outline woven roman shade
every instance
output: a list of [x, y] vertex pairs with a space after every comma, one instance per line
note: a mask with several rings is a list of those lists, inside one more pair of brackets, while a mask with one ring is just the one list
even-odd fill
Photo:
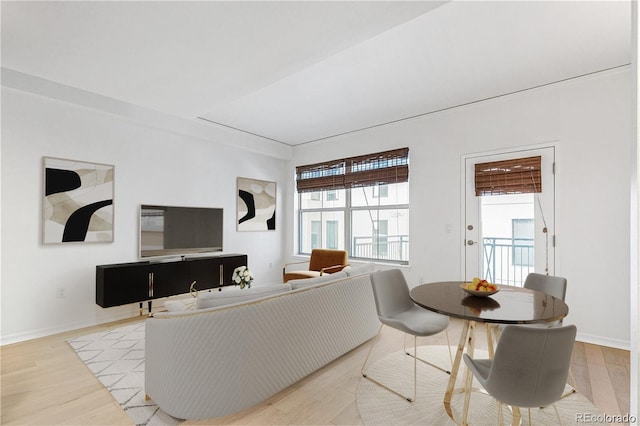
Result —
[[332, 190], [406, 182], [409, 176], [408, 156], [410, 148], [402, 148], [388, 151], [334, 160], [332, 161], [296, 167], [297, 192], [307, 192], [327, 190]]
[[296, 179], [298, 192], [305, 192], [320, 191], [326, 189], [343, 189], [345, 184], [344, 176], [345, 174], [345, 164], [344, 160], [335, 160], [330, 162], [320, 163], [296, 167]]
[[497, 195], [527, 193], [535, 193], [542, 192], [541, 163], [541, 156], [521, 158], [485, 163], [479, 163], [475, 165], [475, 188], [476, 196]]

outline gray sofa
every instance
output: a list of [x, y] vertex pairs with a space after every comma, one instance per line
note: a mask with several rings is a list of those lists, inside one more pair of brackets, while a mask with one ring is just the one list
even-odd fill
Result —
[[370, 273], [359, 273], [354, 269], [348, 274], [344, 272], [312, 279], [291, 281], [291, 290], [236, 303], [191, 311], [159, 313], [146, 320], [145, 369], [145, 393], [166, 413], [181, 419], [198, 419], [218, 417], [238, 412], [263, 401], [368, 340], [376, 334], [380, 325], [377, 315], [370, 282]]

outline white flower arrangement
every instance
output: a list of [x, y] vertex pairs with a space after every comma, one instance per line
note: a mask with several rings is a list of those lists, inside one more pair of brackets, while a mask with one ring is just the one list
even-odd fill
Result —
[[247, 266], [240, 266], [235, 269], [232, 276], [232, 280], [234, 285], [238, 285], [242, 290], [246, 285], [249, 289], [254, 278], [253, 275]]

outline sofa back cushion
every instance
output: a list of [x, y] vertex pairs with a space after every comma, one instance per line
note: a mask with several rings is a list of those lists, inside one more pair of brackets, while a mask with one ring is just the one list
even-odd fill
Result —
[[349, 277], [366, 273], [370, 273], [375, 271], [375, 264], [371, 262], [358, 265], [350, 265], [344, 268], [343, 270]]
[[196, 309], [202, 309], [215, 307], [245, 302], [290, 291], [291, 287], [287, 284], [271, 284], [242, 289], [237, 288], [225, 289], [221, 291], [214, 290], [210, 292], [199, 292], [196, 303]]
[[346, 278], [347, 274], [343, 271], [331, 274], [325, 274], [317, 277], [301, 279], [297, 279], [288, 281], [288, 284], [290, 284], [292, 290], [305, 287], [311, 286], [317, 284], [333, 281]]

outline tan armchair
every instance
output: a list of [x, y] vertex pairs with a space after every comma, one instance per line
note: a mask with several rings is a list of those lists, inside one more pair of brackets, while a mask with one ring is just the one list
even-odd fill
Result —
[[[329, 274], [341, 271], [347, 265], [348, 253], [344, 250], [322, 249], [313, 249], [309, 261], [296, 262], [285, 264], [283, 268], [283, 283], [293, 279], [300, 279], [317, 277], [324, 274]], [[296, 264], [306, 263], [309, 262], [308, 270], [299, 270], [287, 272], [287, 267]]]

